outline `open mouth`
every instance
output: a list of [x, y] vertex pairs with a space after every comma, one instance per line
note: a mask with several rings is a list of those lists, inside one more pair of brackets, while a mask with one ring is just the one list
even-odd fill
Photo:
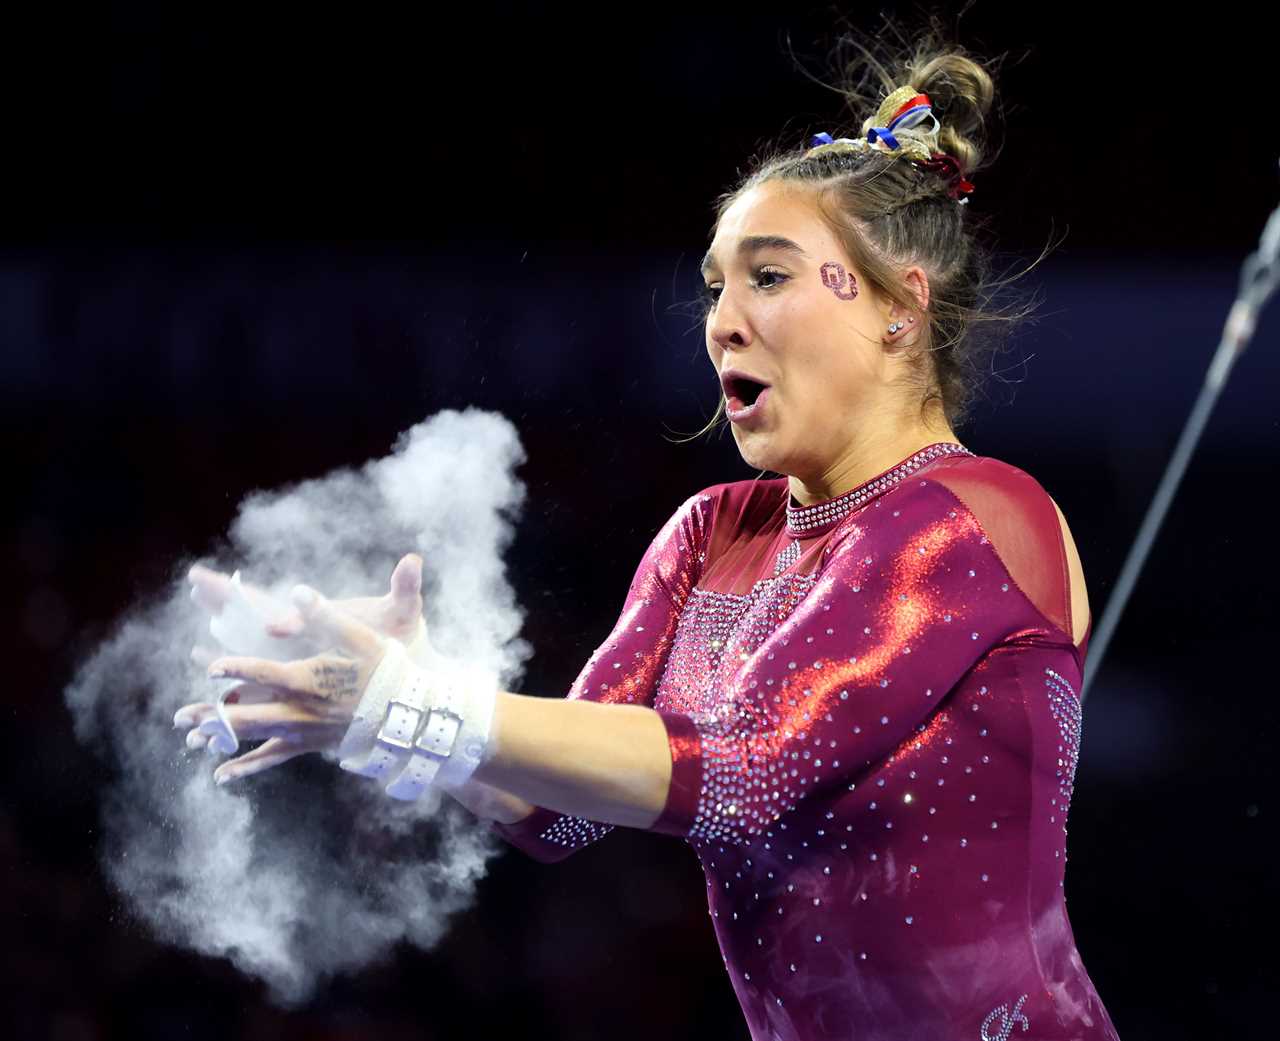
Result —
[[767, 384], [741, 377], [733, 377], [728, 382], [728, 388], [726, 394], [726, 400], [729, 407], [736, 410], [753, 406]]

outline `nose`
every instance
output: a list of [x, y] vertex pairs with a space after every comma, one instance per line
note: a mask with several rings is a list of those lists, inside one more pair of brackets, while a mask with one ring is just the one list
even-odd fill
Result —
[[723, 350], [741, 349], [751, 342], [749, 326], [741, 312], [736, 308], [726, 288], [722, 290], [714, 308], [707, 320], [707, 335], [709, 342]]

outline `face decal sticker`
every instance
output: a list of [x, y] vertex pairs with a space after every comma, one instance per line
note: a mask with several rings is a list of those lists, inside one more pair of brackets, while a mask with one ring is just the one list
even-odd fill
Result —
[[820, 272], [823, 284], [828, 288], [839, 298], [845, 300], [854, 300], [858, 294], [856, 279], [848, 275], [842, 265], [838, 262], [828, 261], [821, 265]]

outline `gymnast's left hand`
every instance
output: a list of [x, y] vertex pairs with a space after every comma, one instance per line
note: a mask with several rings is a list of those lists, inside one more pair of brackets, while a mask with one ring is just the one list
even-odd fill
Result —
[[[241, 741], [263, 741], [261, 745], [221, 764], [214, 772], [214, 781], [223, 784], [266, 770], [304, 753], [337, 749], [371, 676], [384, 655], [389, 642], [375, 630], [308, 587], [296, 587], [293, 598], [301, 619], [301, 634], [330, 650], [306, 659], [282, 662], [259, 658], [223, 656], [208, 665], [209, 678], [225, 678], [243, 681], [226, 698], [225, 712]], [[212, 734], [221, 729], [215, 705], [207, 701], [183, 706], [174, 716], [174, 726]]]

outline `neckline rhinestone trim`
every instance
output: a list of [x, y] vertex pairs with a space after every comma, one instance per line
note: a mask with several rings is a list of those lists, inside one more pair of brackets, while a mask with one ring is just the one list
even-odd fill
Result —
[[794, 506], [791, 494], [787, 493], [786, 527], [791, 535], [812, 533], [815, 529], [833, 524], [858, 507], [917, 471], [923, 466], [941, 456], [953, 454], [976, 455], [961, 444], [956, 442], [940, 442], [926, 446], [901, 462], [859, 486], [833, 499], [807, 506]]

